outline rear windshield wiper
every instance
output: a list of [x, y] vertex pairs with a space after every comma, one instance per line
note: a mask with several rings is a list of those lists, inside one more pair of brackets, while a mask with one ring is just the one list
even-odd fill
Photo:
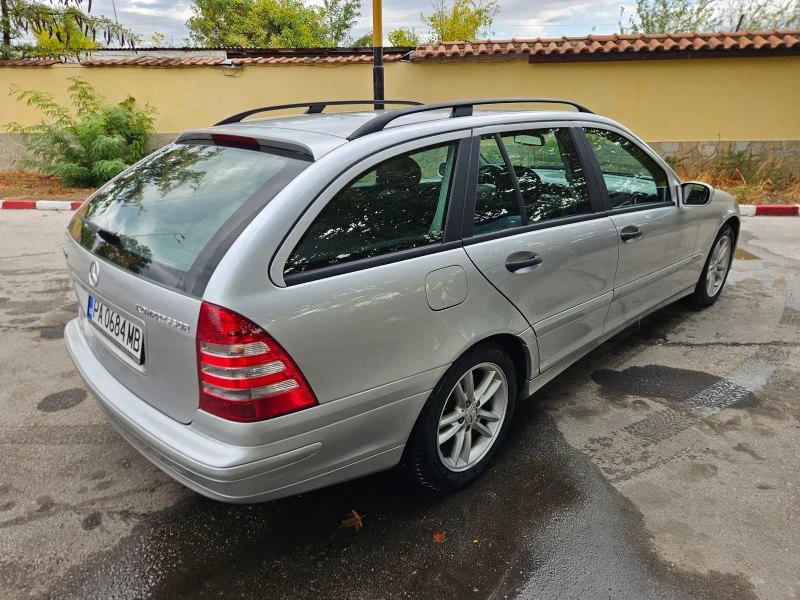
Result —
[[103, 240], [113, 245], [117, 246], [121, 246], [121, 237], [116, 233], [102, 227], [94, 223], [82, 216], [78, 218], [88, 227], [93, 231]]

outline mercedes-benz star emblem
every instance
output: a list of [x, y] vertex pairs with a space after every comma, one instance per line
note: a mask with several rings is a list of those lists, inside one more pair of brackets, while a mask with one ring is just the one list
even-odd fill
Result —
[[99, 266], [97, 262], [93, 261], [90, 266], [89, 271], [89, 279], [92, 286], [97, 286], [99, 279]]

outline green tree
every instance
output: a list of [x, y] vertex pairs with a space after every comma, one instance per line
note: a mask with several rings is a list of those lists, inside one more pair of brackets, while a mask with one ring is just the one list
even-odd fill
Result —
[[[65, 55], [69, 55], [78, 57], [84, 54], [97, 49], [100, 45], [92, 40], [91, 36], [87, 35], [73, 21], [69, 21], [64, 25], [57, 25], [57, 34], [51, 36], [49, 32], [44, 30], [34, 34], [37, 44], [30, 50], [29, 54], [42, 57]], [[70, 39], [69, 45], [65, 42]]]
[[326, 46], [335, 47], [346, 45], [351, 41], [350, 33], [352, 29], [357, 23], [360, 16], [361, 0], [323, 0], [322, 17], [326, 31]]
[[493, 34], [490, 30], [494, 18], [500, 10], [499, 4], [494, 0], [438, 0], [432, 0], [433, 13], [427, 16], [423, 14], [420, 15], [422, 22], [430, 28], [430, 42], [471, 40], [484, 38]]
[[[95, 44], [99, 35], [105, 43], [115, 43], [133, 48], [135, 40], [131, 32], [125, 28], [105, 17], [90, 15], [91, 5], [90, 0], [86, 11], [81, 10], [82, 0], [51, 0], [47, 3], [30, 0], [0, 0], [0, 28], [2, 35], [0, 42], [0, 58], [8, 58], [29, 55], [40, 56], [46, 51], [47, 56], [77, 55], [86, 50], [80, 46], [86, 46], [88, 40]], [[39, 42], [38, 46], [19, 42], [27, 34], [32, 34]], [[44, 44], [44, 40], [56, 40]]]
[[151, 36], [150, 41], [150, 45], [153, 47], [159, 47], [157, 48], [165, 47], [166, 43], [166, 39], [163, 33], [158, 32], [154, 32]]
[[421, 42], [421, 38], [414, 28], [403, 27], [390, 31], [388, 35], [390, 46], [397, 47], [418, 46]]
[[620, 17], [619, 26], [621, 34], [632, 34], [679, 33], [697, 31], [709, 31], [716, 28], [717, 20], [715, 9], [715, 0], [636, 0], [636, 10], [634, 15], [628, 15], [627, 25], [623, 21], [625, 14], [624, 6], [620, 10]]
[[68, 186], [100, 186], [148, 154], [150, 135], [154, 132], [153, 121], [155, 109], [148, 105], [141, 109], [136, 108], [134, 98], [130, 97], [115, 105], [106, 105], [103, 98], [96, 93], [92, 86], [79, 77], [69, 77], [72, 84], [68, 89], [74, 110], [56, 103], [52, 94], [44, 92], [12, 90], [17, 99], [40, 110], [48, 118], [33, 126], [23, 126], [13, 122], [7, 126], [8, 132], [22, 136], [31, 156], [22, 163], [41, 172], [55, 174]]
[[357, 48], [361, 48], [372, 47], [373, 43], [373, 32], [371, 31], [366, 33], [352, 42], [352, 47]]
[[196, 0], [191, 9], [194, 15], [186, 22], [192, 42], [200, 46], [255, 47], [320, 47], [326, 44], [327, 32], [321, 8], [303, 4], [300, 0]]

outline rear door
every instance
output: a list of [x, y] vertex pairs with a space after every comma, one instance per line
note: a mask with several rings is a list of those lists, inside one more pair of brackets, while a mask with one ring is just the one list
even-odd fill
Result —
[[586, 175], [586, 164], [577, 149], [578, 137], [568, 122], [478, 130], [473, 143], [479, 157], [474, 163], [472, 203], [468, 202], [463, 232], [465, 250], [483, 275], [523, 313], [535, 331], [540, 355], [540, 370], [544, 371], [602, 335], [603, 326], [612, 297], [618, 250], [616, 229], [603, 210], [596, 182]]
[[659, 162], [652, 151], [615, 128], [599, 124], [583, 128], [584, 138], [597, 173], [605, 207], [619, 234], [619, 260], [614, 285], [614, 298], [605, 327], [605, 332], [610, 332], [647, 310], [692, 285], [696, 279], [696, 272], [689, 267], [698, 227], [696, 215], [679, 207], [676, 202], [677, 180]]
[[264, 205], [309, 164], [309, 157], [278, 150], [259, 149], [258, 143], [251, 149], [206, 144], [177, 144], [152, 155], [108, 184], [79, 209], [67, 229], [68, 262], [78, 298], [80, 325], [89, 346], [105, 368], [134, 394], [174, 419], [186, 423], [193, 419], [199, 402], [195, 331], [203, 293], [214, 268], [243, 228]]

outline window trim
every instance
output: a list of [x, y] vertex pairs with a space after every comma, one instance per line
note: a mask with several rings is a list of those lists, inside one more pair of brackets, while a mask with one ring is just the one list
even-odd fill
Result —
[[392, 252], [385, 254], [324, 267], [283, 276], [287, 287], [318, 280], [377, 267], [458, 248], [462, 246], [461, 241], [451, 241]]
[[[675, 184], [671, 169], [665, 168], [663, 160], [648, 146], [641, 143], [638, 139], [632, 138], [630, 134], [619, 128], [604, 123], [580, 122], [575, 124], [576, 134], [580, 139], [591, 165], [597, 185], [598, 185], [604, 208], [607, 214], [612, 215], [623, 214], [640, 211], [671, 206], [677, 206], [675, 199]], [[671, 200], [634, 206], [614, 208], [611, 204], [610, 197], [599, 162], [592, 148], [585, 131], [586, 128], [606, 130], [621, 136], [634, 145], [651, 158], [664, 172], [667, 179], [667, 186]]]
[[532, 223], [525, 226], [521, 226], [484, 233], [464, 238], [463, 245], [467, 246], [500, 238], [507, 237], [560, 226], [603, 218], [609, 216], [604, 212], [593, 212], [584, 214], [558, 218]]
[[[449, 239], [459, 220], [458, 216], [464, 202], [456, 196], [457, 183], [462, 176], [461, 171], [470, 165], [462, 159], [462, 151], [471, 138], [469, 129], [461, 129], [401, 142], [360, 158], [333, 177], [321, 192], [310, 202], [305, 210], [292, 225], [274, 255], [269, 267], [269, 277], [276, 286], [285, 287], [356, 271], [450, 249]], [[456, 146], [455, 165], [443, 230], [443, 241], [425, 246], [397, 251], [378, 256], [361, 259], [284, 276], [283, 272], [289, 257], [305, 233], [322, 211], [339, 193], [353, 182], [355, 178], [381, 163], [396, 156], [454, 142]], [[457, 221], [454, 225], [449, 224], [451, 220]], [[462, 245], [459, 239], [455, 246]]]
[[[465, 245], [507, 236], [606, 216], [605, 205], [591, 158], [584, 146], [585, 137], [572, 122], [560, 121], [534, 121], [477, 128], [473, 130], [472, 153], [469, 176], [468, 195], [465, 201], [462, 225], [462, 237]], [[503, 134], [513, 132], [532, 131], [556, 128], [566, 129], [585, 176], [588, 193], [592, 212], [568, 217], [562, 217], [534, 223], [530, 222], [519, 185], [510, 163], [510, 159], [502, 139]], [[480, 150], [480, 142], [483, 136], [493, 136], [497, 142], [512, 177], [518, 199], [521, 203], [521, 214], [524, 222], [521, 226], [474, 235], [474, 215], [475, 211]]]

